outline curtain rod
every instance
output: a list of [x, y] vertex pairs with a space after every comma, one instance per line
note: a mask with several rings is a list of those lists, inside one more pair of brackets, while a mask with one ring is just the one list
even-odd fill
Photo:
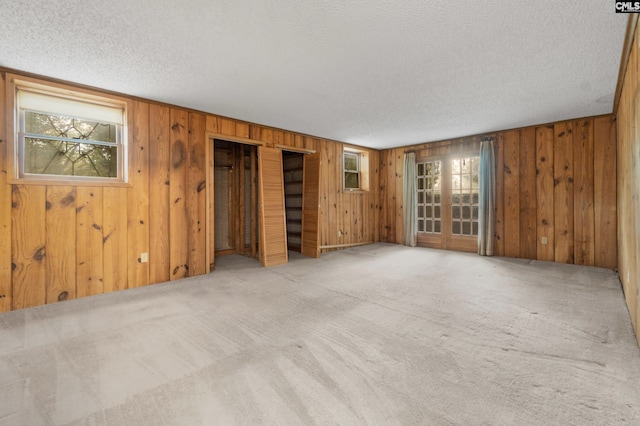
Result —
[[[447, 146], [455, 146], [464, 144], [468, 144], [470, 141], [469, 139], [464, 139], [462, 140], [444, 141], [428, 142], [421, 145], [428, 145], [433, 144], [439, 146], [448, 142]], [[416, 150], [426, 149], [428, 147], [423, 147], [419, 148], [411, 148], [403, 152], [406, 153], [416, 152]], [[491, 140], [495, 140], [495, 136], [485, 136], [480, 139], [480, 142]]]

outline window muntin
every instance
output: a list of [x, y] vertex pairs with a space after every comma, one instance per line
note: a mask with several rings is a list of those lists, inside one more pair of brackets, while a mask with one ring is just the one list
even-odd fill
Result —
[[451, 160], [451, 235], [478, 236], [479, 180], [479, 157], [464, 157]]
[[433, 161], [421, 162], [417, 164], [418, 225], [418, 232], [441, 234], [441, 219], [442, 161]]
[[17, 161], [19, 178], [40, 179], [54, 179], [62, 177], [66, 180], [80, 180], [118, 182], [124, 181], [125, 138], [124, 134], [125, 114], [125, 106], [108, 99], [87, 98], [79, 94], [77, 98], [70, 98], [74, 94], [66, 91], [64, 96], [54, 91], [33, 90], [29, 87], [17, 87], [16, 103], [17, 115]]
[[360, 174], [361, 170], [360, 165], [361, 160], [360, 158], [360, 154], [352, 152], [346, 152], [346, 150], [343, 154], [344, 189], [351, 190], [357, 190], [361, 189], [361, 178]]

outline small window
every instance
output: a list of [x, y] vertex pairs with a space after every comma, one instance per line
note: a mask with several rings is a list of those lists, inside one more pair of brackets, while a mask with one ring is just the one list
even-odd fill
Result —
[[368, 151], [347, 147], [345, 147], [343, 153], [343, 188], [347, 191], [366, 191], [369, 189], [368, 168]]
[[73, 181], [125, 182], [125, 105], [108, 98], [101, 98], [67, 91], [45, 90], [41, 87], [21, 86], [16, 81], [16, 110], [17, 124], [15, 153], [19, 179], [61, 179]]
[[360, 155], [356, 153], [344, 152], [343, 156], [344, 166], [344, 189], [356, 190], [360, 189]]

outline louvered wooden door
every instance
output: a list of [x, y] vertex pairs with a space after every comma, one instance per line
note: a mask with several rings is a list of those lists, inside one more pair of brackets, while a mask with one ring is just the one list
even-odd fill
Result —
[[279, 265], [288, 262], [288, 256], [286, 236], [286, 221], [284, 197], [284, 187], [282, 153], [279, 149], [260, 147], [258, 149], [259, 203], [259, 225], [260, 245], [259, 258], [264, 267]]
[[303, 193], [302, 216], [302, 254], [309, 257], [318, 258], [320, 254], [319, 243], [319, 200], [320, 196], [319, 192], [320, 176], [320, 153], [310, 154], [304, 156], [303, 177]]

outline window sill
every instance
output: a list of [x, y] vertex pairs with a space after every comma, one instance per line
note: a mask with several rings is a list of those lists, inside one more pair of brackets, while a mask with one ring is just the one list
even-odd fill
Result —
[[343, 189], [342, 193], [343, 192], [345, 194], [365, 194], [370, 192], [367, 190], [355, 190]]
[[7, 184], [20, 185], [49, 186], [60, 186], [83, 187], [112, 187], [133, 188], [132, 184], [125, 182], [88, 181], [82, 181], [58, 179], [32, 179], [24, 178], [20, 179], [12, 178], [7, 179]]

